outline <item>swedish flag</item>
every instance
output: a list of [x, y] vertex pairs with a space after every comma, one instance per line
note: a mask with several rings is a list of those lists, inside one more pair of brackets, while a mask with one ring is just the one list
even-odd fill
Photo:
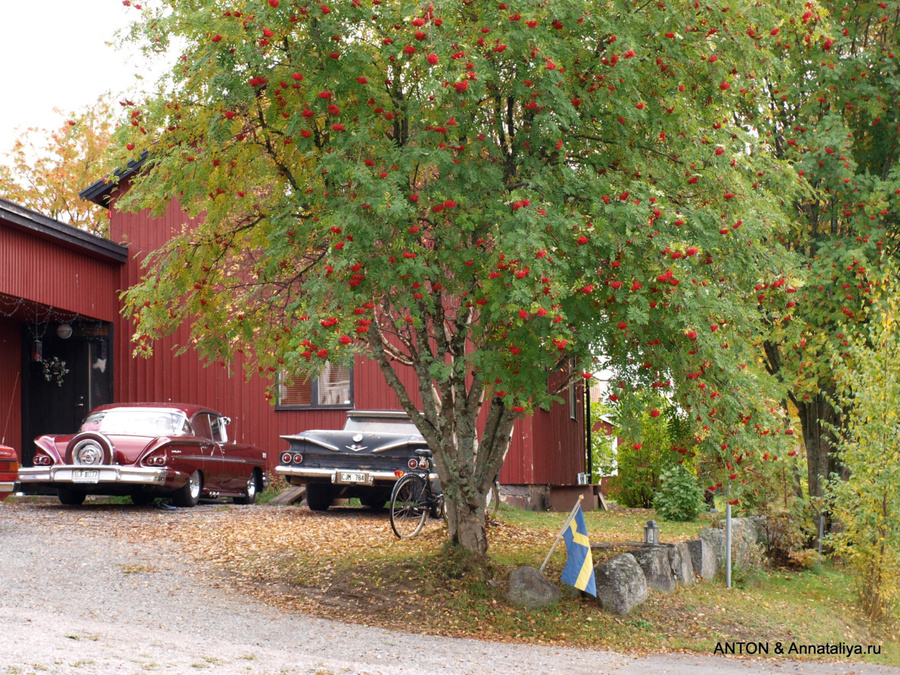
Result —
[[561, 576], [562, 581], [576, 588], [584, 591], [596, 597], [596, 590], [591, 551], [583, 514], [579, 504], [574, 516], [571, 520], [569, 526], [564, 530], [563, 535], [567, 550], [567, 561]]

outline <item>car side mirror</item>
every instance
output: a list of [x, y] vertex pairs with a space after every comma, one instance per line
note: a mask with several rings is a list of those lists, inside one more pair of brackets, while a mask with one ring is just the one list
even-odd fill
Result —
[[232, 419], [231, 418], [226, 416], [222, 416], [222, 420], [226, 426], [231, 424], [232, 423]]

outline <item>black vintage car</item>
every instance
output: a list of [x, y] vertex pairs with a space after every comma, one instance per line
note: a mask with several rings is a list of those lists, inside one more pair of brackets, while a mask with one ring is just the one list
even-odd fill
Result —
[[[428, 449], [426, 442], [405, 413], [396, 411], [355, 411], [350, 411], [343, 430], [313, 430], [282, 437], [290, 443], [290, 449], [282, 453], [275, 473], [284, 475], [291, 485], [307, 485], [307, 505], [313, 510], [324, 511], [338, 498], [358, 498], [362, 504], [374, 508], [382, 508], [389, 499], [394, 484], [404, 472], [429, 467], [429, 458], [415, 451]], [[437, 474], [431, 473], [430, 480], [437, 481]]]

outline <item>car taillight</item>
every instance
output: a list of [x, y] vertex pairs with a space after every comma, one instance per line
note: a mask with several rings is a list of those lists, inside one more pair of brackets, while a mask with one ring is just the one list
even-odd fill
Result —
[[36, 466], [50, 466], [53, 462], [52, 458], [48, 455], [41, 453], [36, 453], [33, 459], [33, 464]]
[[395, 470], [394, 473], [395, 477], [399, 478], [403, 476], [404, 475], [404, 471], [400, 470]]
[[0, 470], [7, 472], [16, 472], [18, 469], [18, 461], [12, 461], [0, 460]]
[[144, 459], [143, 463], [148, 466], [163, 466], [168, 462], [165, 454], [161, 454], [159, 455], [153, 455], [148, 457]]
[[408, 466], [410, 469], [414, 469], [418, 468], [418, 461], [414, 458], [408, 460]]
[[303, 455], [299, 453], [295, 453], [292, 458], [294, 463], [298, 464], [302, 463], [303, 459]]
[[280, 459], [280, 463], [283, 464], [290, 464], [292, 460], [292, 454], [288, 452], [286, 452], [281, 455]]
[[418, 463], [419, 467], [424, 469], [429, 467], [428, 466], [428, 462], [427, 458], [423, 457], [421, 458], [420, 458]]

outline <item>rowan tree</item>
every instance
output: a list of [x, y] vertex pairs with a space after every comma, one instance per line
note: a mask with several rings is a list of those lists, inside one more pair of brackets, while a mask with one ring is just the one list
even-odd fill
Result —
[[[768, 102], [764, 111], [757, 110], [754, 119], [745, 114], [744, 121], [770, 142], [774, 156], [795, 166], [801, 190], [785, 202], [795, 226], [780, 234], [780, 240], [800, 258], [803, 274], [802, 285], [792, 299], [800, 333], [785, 335], [774, 333], [764, 346], [768, 368], [786, 384], [803, 430], [808, 470], [808, 495], [817, 498], [823, 497], [825, 481], [834, 472], [846, 473], [836, 441], [845, 422], [835, 401], [834, 359], [854, 361], [849, 345], [868, 339], [869, 321], [866, 309], [888, 273], [886, 263], [900, 254], [900, 173], [896, 167], [900, 135], [900, 83], [897, 74], [900, 3], [879, 1], [846, 3], [828, 1], [804, 5], [782, 24], [774, 49], [785, 67], [766, 82]], [[772, 298], [772, 286], [764, 284], [757, 289], [761, 312], [781, 311], [780, 297]]]
[[188, 0], [172, 4], [145, 3], [130, 35], [156, 51], [176, 38], [185, 50], [159, 95], [130, 109], [131, 123], [119, 131], [120, 163], [146, 150], [148, 159], [117, 208], [161, 210], [174, 198], [199, 221], [150, 258], [147, 277], [126, 296], [137, 325], [138, 352], [150, 353], [153, 339], [191, 321], [197, 347], [214, 359], [244, 349], [260, 373], [314, 374], [327, 361], [348, 363], [357, 353], [373, 358], [432, 449], [446, 496], [449, 540], [470, 551], [485, 552], [484, 494], [503, 462], [515, 418], [552, 403], [557, 389], [605, 364], [617, 374], [612, 402], [628, 407], [639, 387], [653, 387], [677, 399], [697, 424], [697, 446], [716, 454], [724, 471], [735, 461], [754, 461], [763, 431], [781, 431], [779, 393], [759, 366], [758, 349], [773, 327], [760, 320], [753, 286], [764, 283], [783, 298], [774, 326], [790, 324], [795, 271], [774, 238], [783, 226], [779, 199], [790, 194], [794, 178], [760, 152], [760, 140], [734, 121], [736, 103], [759, 100], [775, 41], [768, 33], [792, 7], [737, 2], [721, 8], [691, 3], [512, 2], [508, 3], [364, 1], [318, 4], [277, 0], [228, 3]]
[[80, 111], [66, 114], [59, 110], [54, 111], [64, 120], [58, 129], [27, 128], [6, 155], [6, 163], [0, 165], [0, 196], [50, 217], [101, 236], [108, 234], [108, 212], [99, 206], [79, 199], [78, 194], [84, 187], [114, 166], [109, 150], [114, 123], [113, 112], [107, 102], [101, 101]]

